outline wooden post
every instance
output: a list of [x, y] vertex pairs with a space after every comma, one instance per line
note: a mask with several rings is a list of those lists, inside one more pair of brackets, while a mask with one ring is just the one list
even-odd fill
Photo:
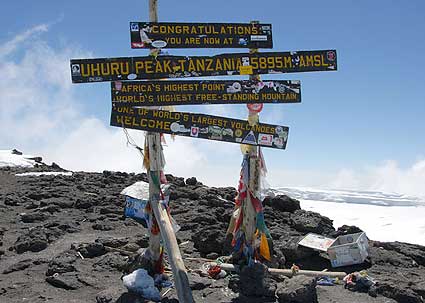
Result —
[[[151, 132], [147, 132], [145, 139], [145, 147], [148, 147], [150, 160], [149, 164], [149, 168], [147, 167], [147, 172], [149, 184], [149, 199], [151, 206], [156, 203], [152, 203], [159, 200], [159, 193], [160, 189], [159, 185], [155, 185], [152, 179], [152, 174], [157, 175], [159, 180], [161, 166], [156, 158], [162, 151], [160, 139], [160, 134]], [[153, 262], [157, 262], [160, 257], [160, 234], [158, 233], [152, 232], [152, 228], [149, 228], [149, 246], [148, 248], [149, 252], [149, 256]], [[149, 0], [149, 20], [152, 22], [158, 22], [157, 5], [157, 0]], [[152, 54], [152, 50], [149, 52]]]
[[[327, 276], [333, 278], [343, 278], [348, 274], [344, 272], [315, 271], [307, 270], [298, 270], [284, 269], [268, 268], [268, 272], [273, 275], [282, 275], [286, 276], [291, 277], [298, 275], [303, 275], [307, 276], [316, 277]], [[222, 263], [218, 265], [223, 269], [227, 271], [231, 271], [236, 272], [240, 270], [239, 266], [233, 264], [223, 263]], [[214, 265], [217, 264], [213, 262], [210, 264]]]
[[[164, 161], [160, 137], [158, 133], [147, 132], [146, 137], [149, 149], [149, 168], [148, 172], [149, 188], [149, 199], [152, 210], [158, 224], [172, 270], [175, 287], [177, 291], [179, 302], [184, 303], [194, 303], [184, 263], [180, 253], [178, 244], [166, 209], [159, 201], [160, 187], [160, 175], [163, 168]], [[158, 260], [160, 252], [160, 240], [159, 235], [153, 235], [150, 229], [149, 249], [153, 257], [157, 258], [153, 260]], [[157, 0], [149, 0], [149, 12], [150, 22], [158, 22], [157, 5]]]

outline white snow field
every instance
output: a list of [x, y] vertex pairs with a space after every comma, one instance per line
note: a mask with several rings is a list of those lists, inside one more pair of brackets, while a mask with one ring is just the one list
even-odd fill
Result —
[[364, 230], [370, 239], [382, 241], [397, 241], [425, 245], [425, 198], [408, 196], [399, 194], [367, 191], [325, 190], [320, 190], [308, 188], [274, 188], [275, 194], [285, 194], [300, 201], [303, 209], [317, 212], [332, 219], [335, 229], [345, 224], [350, 225], [355, 225]]

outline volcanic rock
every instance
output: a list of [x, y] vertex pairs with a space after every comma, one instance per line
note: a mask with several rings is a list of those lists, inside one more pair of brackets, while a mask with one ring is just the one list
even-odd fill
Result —
[[98, 271], [110, 270], [108, 271], [115, 270], [120, 271], [122, 272], [126, 270], [129, 257], [121, 255], [120, 253], [114, 252], [113, 253], [109, 253], [102, 256], [93, 264], [93, 268]]
[[32, 260], [30, 259], [24, 259], [26, 260], [18, 261], [20, 262], [14, 264], [10, 266], [5, 270], [4, 269], [3, 274], [8, 274], [16, 271], [20, 271], [25, 269], [31, 266], [32, 262]]
[[266, 205], [270, 206], [275, 210], [286, 212], [294, 213], [296, 210], [300, 210], [301, 209], [299, 200], [293, 199], [285, 195], [277, 195], [279, 196], [271, 197], [266, 197], [263, 202]]
[[289, 303], [287, 302], [296, 303], [312, 303], [317, 302], [316, 282], [315, 278], [299, 275], [286, 280], [282, 283], [278, 284], [276, 295], [279, 303]]
[[[21, 302], [24, 297], [34, 301], [71, 302], [135, 302], [141, 298], [128, 293], [119, 278], [124, 274], [144, 266], [139, 253], [124, 252], [147, 246], [149, 241], [146, 229], [132, 219], [120, 220], [125, 200], [120, 194], [122, 189], [138, 181], [146, 181], [146, 174], [130, 174], [114, 172], [94, 173], [76, 172], [71, 176], [14, 177], [16, 173], [32, 171], [52, 171], [51, 167], [41, 165], [35, 168], [25, 169], [18, 168], [0, 169], [0, 242], [10, 250], [0, 258], [0, 302]], [[296, 244], [308, 231], [331, 237], [361, 231], [354, 226], [343, 226], [335, 232], [331, 220], [316, 213], [300, 210], [297, 201], [281, 195], [273, 200], [265, 200], [264, 217], [273, 239], [271, 262], [265, 263], [270, 266], [288, 268], [295, 264], [306, 270], [327, 270], [351, 272], [355, 270], [367, 269], [368, 273], [376, 282], [377, 299], [362, 293], [354, 293], [343, 289], [342, 285], [327, 287], [317, 286], [319, 302], [357, 303], [422, 302], [425, 295], [424, 247], [407, 243], [370, 241], [370, 254], [366, 262], [357, 266], [332, 268], [326, 253], [319, 253]], [[188, 273], [190, 285], [197, 302], [244, 302], [275, 302], [273, 291], [279, 285], [280, 301], [295, 297], [297, 286], [306, 298], [309, 289], [313, 295], [308, 299], [314, 301], [314, 283], [308, 280], [296, 281], [302, 276], [297, 276], [291, 279], [280, 276], [269, 280], [263, 269], [251, 269], [252, 273], [233, 274], [223, 279], [216, 280], [200, 277], [196, 271], [201, 266], [200, 257], [216, 258], [223, 255], [224, 240], [230, 217], [233, 211], [236, 192], [234, 188], [210, 188], [195, 180], [189, 181], [187, 186], [183, 178], [166, 175], [173, 188], [170, 200], [172, 216], [181, 227], [177, 235], [185, 265], [194, 271]], [[22, 213], [46, 215], [45, 220], [23, 224], [16, 214]], [[178, 302], [174, 288], [162, 302]], [[227, 237], [226, 256], [232, 250], [230, 237]], [[75, 291], [56, 289], [50, 285], [70, 290], [79, 289]], [[263, 274], [264, 281], [256, 283]]]
[[50, 284], [55, 287], [62, 288], [66, 290], [75, 290], [81, 287], [82, 286], [80, 282], [78, 280], [78, 276], [74, 273], [65, 273], [61, 274], [55, 274], [52, 276], [46, 277], [46, 281]]
[[59, 274], [69, 272], [75, 272], [76, 270], [75, 266], [73, 265], [75, 262], [77, 258], [75, 251], [69, 250], [71, 251], [66, 251], [59, 255], [55, 257], [49, 262], [48, 267], [46, 274], [46, 276], [53, 276], [53, 275], [58, 273]]
[[208, 287], [212, 284], [212, 280], [204, 277], [202, 277], [195, 273], [189, 273], [188, 275], [189, 281], [189, 285], [192, 290], [200, 290], [204, 289]]
[[92, 258], [100, 256], [106, 253], [106, 251], [104, 245], [100, 243], [96, 242], [92, 243], [81, 243], [76, 245], [72, 245], [71, 248], [76, 250], [81, 253], [82, 256], [86, 258]]
[[349, 234], [353, 234], [363, 232], [361, 229], [356, 226], [352, 226], [344, 225], [340, 227], [335, 231], [329, 234], [329, 236], [333, 238], [337, 238], [337, 237]]
[[217, 230], [215, 230], [210, 227], [205, 227], [193, 233], [192, 238], [193, 243], [194, 241], [194, 247], [202, 254], [206, 255], [213, 252], [217, 253], [221, 253], [223, 248], [224, 238], [224, 233], [217, 233]]
[[38, 212], [34, 212], [32, 213], [21, 213], [20, 215], [22, 222], [27, 223], [41, 222], [46, 220], [47, 219], [47, 215], [43, 213]]
[[308, 211], [302, 210], [296, 210], [291, 217], [292, 222], [292, 226], [298, 231], [304, 233], [312, 233], [328, 235], [336, 230], [333, 227], [332, 220], [319, 214], [315, 212]]
[[197, 185], [197, 179], [195, 177], [191, 177], [191, 178], [186, 179], [186, 184], [189, 185], [193, 185], [191, 186]]
[[37, 252], [43, 250], [47, 247], [49, 242], [48, 237], [44, 229], [32, 229], [27, 233], [19, 236], [14, 246], [14, 248], [18, 254], [23, 253], [27, 251]]
[[243, 267], [240, 273], [239, 284], [239, 289], [241, 293], [245, 296], [264, 297], [274, 297], [276, 289], [276, 285], [270, 277], [266, 266], [260, 263], [255, 263], [251, 266], [247, 266]]
[[95, 240], [95, 241], [100, 243], [105, 246], [114, 248], [118, 248], [123, 246], [129, 242], [130, 241], [126, 238], [120, 238], [106, 237], [102, 237]]

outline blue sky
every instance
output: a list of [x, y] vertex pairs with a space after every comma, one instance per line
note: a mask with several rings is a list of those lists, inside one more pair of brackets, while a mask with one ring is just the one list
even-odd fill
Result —
[[[425, 2], [421, 0], [407, 1], [280, 1], [221, 1], [158, 1], [159, 20], [174, 22], [246, 22], [256, 20], [273, 25], [274, 51], [336, 49], [338, 54], [338, 71], [262, 76], [262, 79], [285, 79], [302, 80], [302, 104], [266, 105], [260, 117], [261, 121], [290, 126], [290, 134], [286, 151], [263, 149], [271, 176], [269, 183], [279, 185], [360, 187], [364, 189], [394, 189], [390, 177], [409, 184], [419, 179], [425, 182], [425, 143], [424, 136], [425, 96], [423, 92], [425, 63], [422, 57], [425, 52]], [[109, 126], [110, 96], [108, 83], [70, 85], [69, 74], [64, 74], [70, 58], [132, 56], [147, 55], [147, 50], [131, 50], [129, 40], [129, 21], [148, 21], [148, 1], [79, 1], [33, 1], [4, 1], [0, 15], [0, 68], [6, 72], [11, 65], [26, 73], [30, 64], [38, 85], [32, 94], [33, 100], [26, 106], [14, 108], [13, 114], [17, 129], [9, 128], [8, 135], [0, 134], [0, 148], [21, 147], [35, 153], [44, 152], [49, 160], [64, 161], [69, 167], [77, 169], [101, 169], [91, 162], [83, 162], [64, 152], [78, 145], [78, 149], [85, 149], [86, 140], [78, 141], [78, 127], [91, 120], [106, 138], [110, 135], [119, 141], [123, 134]], [[186, 171], [168, 162], [172, 173], [188, 176], [199, 173], [205, 183], [220, 184], [220, 167], [235, 167], [227, 173], [233, 175], [236, 184], [240, 159], [238, 145], [180, 138], [177, 143], [169, 142], [170, 149], [185, 148], [198, 154], [197, 162]], [[22, 133], [32, 125], [28, 110], [33, 108], [36, 113], [38, 99], [48, 113], [41, 121], [56, 120], [43, 125], [44, 137], [31, 136], [28, 140]], [[205, 112], [243, 119], [247, 114], [245, 106], [218, 106], [202, 106], [184, 107], [185, 111]], [[63, 84], [51, 79], [45, 82], [43, 78], [48, 73], [55, 73], [55, 66], [51, 66], [40, 78], [35, 65], [49, 63], [49, 56], [58, 61], [57, 78], [69, 83]], [[169, 54], [206, 55], [243, 51], [227, 49], [187, 49], [183, 50], [170, 50]], [[9, 42], [35, 27], [34, 33], [14, 44], [13, 50], [2, 56]], [[2, 94], [0, 104], [7, 106], [10, 102], [25, 103], [22, 99], [13, 99], [16, 94]], [[105, 160], [108, 164], [136, 159], [121, 154], [119, 162], [114, 160], [113, 155]], [[109, 145], [116, 141], [105, 139], [103, 154], [115, 149]], [[15, 86], [20, 77], [9, 77], [8, 86]], [[406, 186], [394, 190], [411, 192], [411, 186]], [[21, 111], [25, 112], [26, 122], [19, 121]], [[132, 165], [122, 166], [116, 165], [115, 169], [126, 169]], [[177, 156], [170, 156], [171, 161], [181, 161]], [[46, 26], [45, 30], [35, 28], [40, 25]], [[47, 152], [55, 147], [59, 149], [55, 152]], [[4, 93], [8, 88], [0, 86]], [[54, 119], [59, 113], [62, 119]], [[46, 113], [40, 111], [38, 118]]]

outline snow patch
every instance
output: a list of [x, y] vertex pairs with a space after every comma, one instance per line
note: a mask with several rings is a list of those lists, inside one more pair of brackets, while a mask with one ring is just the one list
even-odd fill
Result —
[[34, 167], [37, 162], [30, 158], [35, 158], [34, 156], [15, 153], [11, 150], [0, 150], [0, 167]]
[[57, 175], [72, 176], [73, 173], [71, 172], [29, 172], [27, 173], [23, 173], [15, 174], [15, 176], [49, 176], [53, 175], [55, 176]]

